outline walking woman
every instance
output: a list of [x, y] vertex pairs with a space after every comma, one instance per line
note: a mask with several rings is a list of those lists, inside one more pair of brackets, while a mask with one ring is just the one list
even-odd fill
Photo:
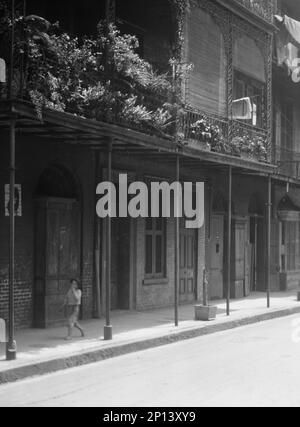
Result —
[[66, 295], [63, 307], [67, 310], [68, 326], [68, 334], [66, 340], [72, 340], [72, 334], [74, 327], [80, 331], [82, 337], [86, 336], [82, 328], [78, 322], [81, 304], [82, 298], [82, 292], [79, 288], [79, 284], [77, 280], [73, 279], [70, 282], [70, 289]]

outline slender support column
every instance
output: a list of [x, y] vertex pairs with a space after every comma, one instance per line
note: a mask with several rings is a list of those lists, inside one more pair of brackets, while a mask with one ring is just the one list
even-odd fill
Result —
[[9, 314], [8, 337], [8, 341], [6, 351], [6, 357], [8, 361], [16, 359], [17, 351], [14, 328], [14, 289], [15, 267], [15, 122], [16, 121], [12, 120], [10, 128], [10, 200], [9, 204], [10, 226], [9, 253]]
[[[95, 231], [94, 238], [95, 252], [94, 256], [95, 272], [95, 279], [96, 301], [96, 314], [97, 318], [101, 319], [102, 315], [102, 306], [101, 285], [101, 266], [100, 268], [101, 263], [100, 259], [101, 249], [101, 245], [102, 231], [101, 224], [102, 226], [101, 220], [95, 212]], [[100, 152], [96, 150], [94, 151], [95, 161], [95, 189], [101, 180], [99, 171], [100, 167]]]
[[272, 180], [270, 175], [268, 178], [268, 193], [267, 214], [267, 307], [270, 308], [271, 304], [271, 296], [270, 298], [271, 292], [271, 223], [272, 195]]
[[229, 166], [229, 172], [228, 179], [229, 177], [228, 188], [228, 224], [227, 239], [228, 237], [227, 246], [227, 316], [230, 316], [230, 308], [231, 286], [231, 247], [232, 225], [232, 166]]
[[258, 245], [258, 218], [259, 217], [255, 216], [255, 256], [254, 254], [255, 262], [254, 261], [255, 265], [254, 284], [254, 290], [257, 291], [258, 275], [258, 249], [257, 251]]
[[[179, 197], [174, 196], [176, 197], [176, 203], [175, 226], [175, 326], [178, 327], [179, 325], [179, 297], [180, 275], [180, 222], [179, 213], [180, 209], [179, 202]], [[176, 182], [180, 182], [180, 159], [178, 154], [176, 160]]]
[[[106, 324], [104, 327], [104, 340], [112, 340], [112, 328], [110, 315], [111, 307], [111, 214], [106, 219]], [[108, 168], [107, 178], [108, 182], [112, 182], [112, 152], [113, 144], [112, 139], [108, 145], [108, 163], [107, 170]]]

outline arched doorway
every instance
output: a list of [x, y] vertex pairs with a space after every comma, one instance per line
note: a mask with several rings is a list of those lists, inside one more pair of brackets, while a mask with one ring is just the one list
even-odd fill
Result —
[[261, 285], [264, 281], [264, 250], [263, 252], [264, 244], [264, 226], [263, 228], [264, 210], [263, 203], [258, 194], [253, 194], [250, 198], [248, 209], [249, 219], [249, 249], [247, 255], [248, 259], [247, 263], [249, 268], [249, 286], [248, 293], [257, 291], [261, 289]]
[[72, 174], [65, 168], [58, 165], [53, 165], [46, 169], [39, 178], [35, 196], [36, 219], [35, 224], [35, 275], [34, 298], [34, 326], [44, 328], [62, 323], [64, 319], [64, 314], [61, 309], [68, 286], [71, 278], [80, 278], [81, 224], [81, 215], [79, 201], [79, 192], [77, 183]]

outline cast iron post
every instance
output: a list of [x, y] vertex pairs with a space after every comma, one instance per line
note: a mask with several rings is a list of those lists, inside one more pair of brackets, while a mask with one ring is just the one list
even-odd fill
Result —
[[[179, 199], [178, 195], [175, 194], [175, 204], [176, 208], [175, 219], [175, 247], [176, 245], [175, 252], [175, 326], [178, 327], [179, 325], [179, 295], [180, 273], [180, 225], [179, 210], [180, 212]], [[180, 181], [180, 162], [179, 155], [177, 155], [176, 160], [176, 182], [179, 183]]]
[[8, 337], [8, 341], [6, 351], [6, 357], [8, 361], [16, 359], [17, 351], [15, 338], [14, 331], [14, 289], [15, 267], [15, 121], [12, 119], [10, 127], [10, 189], [9, 214], [10, 226], [9, 259], [9, 314]]
[[[8, 361], [16, 359], [17, 352], [17, 348], [14, 333], [14, 289], [15, 267], [15, 130], [16, 124], [14, 119], [12, 119], [10, 125], [10, 185], [9, 218], [10, 223], [9, 252], [9, 314], [8, 337], [8, 341], [6, 349], [6, 358]], [[8, 100], [12, 100], [12, 91], [14, 71], [14, 52], [15, 30], [15, 1], [11, 0], [11, 33], [10, 56], [10, 64], [8, 88], [7, 94]]]
[[[106, 324], [104, 327], [104, 340], [112, 340], [112, 328], [110, 315], [111, 305], [111, 211], [106, 219]], [[112, 181], [112, 154], [113, 142], [114, 141], [110, 140], [108, 146], [108, 166], [107, 181], [110, 182]], [[110, 205], [111, 207], [111, 200]]]
[[229, 166], [229, 172], [228, 193], [228, 230], [227, 235], [228, 233], [227, 250], [227, 316], [230, 316], [230, 307], [231, 285], [231, 246], [232, 224], [232, 166]]
[[268, 216], [267, 223], [268, 221], [267, 228], [267, 307], [270, 308], [271, 304], [271, 297], [270, 299], [271, 291], [271, 219], [272, 197], [272, 180], [270, 175], [268, 178], [268, 193], [267, 214], [267, 218]]

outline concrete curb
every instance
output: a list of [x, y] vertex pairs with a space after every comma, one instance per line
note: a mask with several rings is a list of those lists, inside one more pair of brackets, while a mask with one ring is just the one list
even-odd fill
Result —
[[217, 324], [210, 324], [204, 327], [199, 327], [162, 336], [123, 344], [117, 344], [107, 348], [87, 351], [56, 359], [34, 363], [30, 365], [23, 366], [10, 369], [0, 372], [0, 385], [32, 377], [56, 372], [58, 371], [81, 366], [105, 360], [123, 355], [158, 347], [177, 342], [187, 340], [228, 330], [265, 321], [294, 315], [300, 313], [300, 307], [293, 307], [295, 308], [283, 309], [262, 314]]

